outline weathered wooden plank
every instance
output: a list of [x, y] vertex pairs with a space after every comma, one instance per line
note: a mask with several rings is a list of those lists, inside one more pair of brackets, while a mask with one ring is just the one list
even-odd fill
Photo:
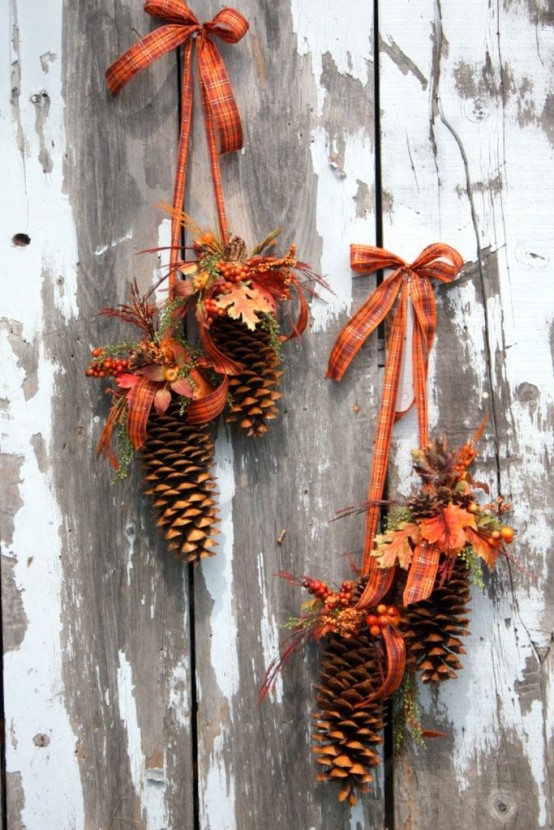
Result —
[[[223, 160], [231, 228], [253, 243], [275, 226], [286, 227], [283, 244], [296, 240], [300, 256], [328, 277], [337, 295], [313, 302], [311, 331], [284, 347], [286, 369], [280, 419], [262, 439], [253, 441], [219, 430], [218, 465], [224, 522], [219, 554], [195, 573], [196, 653], [198, 682], [200, 819], [202, 827], [241, 828], [383, 827], [382, 793], [351, 811], [337, 803], [335, 788], [315, 784], [309, 737], [312, 684], [316, 677], [316, 651], [291, 663], [271, 700], [258, 707], [256, 697], [266, 664], [277, 654], [278, 626], [298, 610], [301, 594], [273, 576], [276, 570], [314, 573], [341, 581], [349, 571], [342, 553], [360, 549], [362, 520], [327, 525], [337, 508], [362, 498], [366, 488], [376, 377], [375, 349], [370, 347], [343, 388], [323, 379], [333, 338], [351, 305], [352, 293], [347, 247], [353, 234], [374, 239], [374, 177], [372, 65], [372, 12], [365, 2], [352, 2], [347, 10], [337, 2], [254, 3], [250, 0], [239, 6], [252, 25], [246, 40], [224, 50], [244, 121], [246, 142], [241, 158]], [[192, 183], [191, 204], [194, 215], [205, 215], [214, 224], [206, 174]], [[218, 6], [210, 1], [203, 12], [208, 17]], [[284, 529], [286, 534], [281, 545], [276, 541]]]
[[[3, 377], [3, 452], [8, 481], [2, 533], [4, 614], [8, 819], [9, 828], [193, 827], [193, 808], [187, 575], [166, 555], [150, 519], [150, 507], [140, 494], [138, 475], [123, 485], [111, 487], [109, 470], [92, 455], [106, 409], [100, 390], [83, 377], [90, 345], [128, 336], [116, 324], [95, 317], [98, 308], [124, 301], [132, 276], [144, 287], [151, 283], [156, 261], [134, 256], [140, 248], [155, 244], [165, 229], [151, 205], [170, 191], [176, 131], [175, 102], [176, 74], [172, 59], [156, 67], [115, 103], [104, 88], [103, 72], [110, 61], [150, 24], [137, 4], [48, 3], [48, 8], [20, 0], [2, 6], [3, 30], [11, 48], [4, 50], [3, 102], [11, 98], [12, 110], [2, 117], [2, 146], [9, 159], [7, 184], [3, 189], [5, 234], [1, 244], [7, 284], [2, 305], [2, 357], [8, 371]], [[9, 240], [15, 232], [26, 232], [32, 240], [27, 247], [13, 247]]]
[[[404, 2], [380, 4], [381, 134], [386, 246], [410, 258], [429, 242], [440, 239], [457, 247], [468, 261], [457, 287], [439, 290], [439, 334], [431, 373], [432, 418], [438, 430], [446, 431], [454, 444], [464, 440], [487, 410], [491, 418], [479, 473], [514, 504], [513, 524], [520, 529], [515, 554], [534, 575], [523, 574], [511, 563], [499, 562], [495, 575], [487, 578], [484, 595], [474, 591], [472, 633], [459, 679], [423, 697], [426, 722], [450, 735], [419, 751], [407, 747], [397, 758], [395, 784], [396, 826], [404, 828], [467, 826], [517, 828], [552, 827], [552, 709], [550, 684], [552, 615], [552, 579], [547, 558], [552, 542], [552, 489], [549, 472], [552, 455], [552, 293], [551, 288], [552, 235], [547, 217], [552, 198], [552, 118], [549, 68], [553, 58], [552, 16], [545, 3], [462, 4]], [[398, 429], [396, 483], [401, 490], [416, 432], [413, 419]]]

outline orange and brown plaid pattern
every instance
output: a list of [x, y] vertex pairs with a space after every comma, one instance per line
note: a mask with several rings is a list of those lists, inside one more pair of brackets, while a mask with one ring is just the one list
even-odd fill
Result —
[[403, 604], [407, 606], [414, 602], [418, 602], [431, 596], [434, 587], [440, 560], [440, 549], [435, 545], [424, 542], [415, 549], [412, 565], [409, 570], [406, 585], [403, 594]]
[[182, 80], [181, 123], [174, 192], [170, 270], [170, 293], [173, 292], [179, 258], [180, 226], [177, 213], [183, 209], [192, 116], [193, 85], [192, 70], [193, 42], [197, 44], [197, 62], [202, 102], [221, 238], [226, 239], [227, 230], [218, 154], [240, 149], [243, 142], [242, 128], [239, 113], [225, 66], [211, 35], [215, 35], [227, 43], [237, 43], [248, 30], [249, 24], [241, 14], [232, 8], [224, 8], [212, 20], [201, 25], [184, 0], [147, 0], [144, 8], [151, 16], [169, 21], [139, 40], [110, 66], [106, 73], [108, 87], [114, 95], [140, 72], [156, 60], [184, 43], [182, 59]]
[[188, 406], [187, 413], [187, 421], [192, 424], [203, 424], [208, 423], [213, 420], [221, 413], [225, 406], [227, 401], [229, 382], [226, 375], [220, 384], [209, 394], [200, 399], [191, 401]]
[[141, 448], [146, 440], [148, 419], [151, 411], [158, 384], [153, 383], [146, 378], [140, 378], [136, 384], [130, 388], [126, 395], [128, 410], [128, 432], [134, 449], [137, 450]]
[[[341, 330], [331, 352], [327, 376], [339, 381], [365, 341], [383, 320], [396, 302], [396, 309], [389, 341], [381, 404], [379, 412], [368, 498], [369, 506], [366, 522], [362, 571], [370, 577], [359, 602], [359, 607], [367, 607], [380, 601], [392, 585], [395, 569], [380, 569], [372, 554], [379, 518], [379, 502], [382, 497], [390, 452], [393, 424], [415, 404], [418, 415], [419, 442], [422, 447], [428, 442], [427, 381], [429, 353], [434, 339], [436, 326], [436, 313], [431, 278], [447, 283], [455, 278], [463, 264], [460, 254], [448, 245], [437, 243], [427, 247], [412, 264], [383, 249], [372, 246], [351, 245], [351, 267], [359, 273], [370, 273], [384, 268], [395, 267], [395, 272], [388, 276]], [[407, 410], [397, 411], [397, 403], [407, 322], [408, 300], [412, 303], [414, 314], [412, 340], [413, 381], [414, 397]]]

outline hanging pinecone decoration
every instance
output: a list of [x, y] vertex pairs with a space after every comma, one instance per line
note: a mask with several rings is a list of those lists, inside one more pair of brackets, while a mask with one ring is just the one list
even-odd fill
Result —
[[192, 425], [179, 415], [179, 403], [174, 401], [163, 415], [151, 414], [148, 426], [147, 439], [141, 452], [145, 470], [146, 493], [152, 497], [157, 514], [157, 524], [164, 531], [170, 550], [174, 550], [176, 557], [188, 563], [198, 564], [200, 559], [214, 554], [214, 536], [219, 532], [217, 528], [218, 519], [215, 495], [215, 482], [210, 472], [214, 457], [214, 446], [208, 425]]
[[421, 678], [424, 683], [432, 683], [456, 677], [456, 671], [463, 667], [457, 656], [466, 653], [459, 637], [468, 636], [470, 592], [469, 566], [464, 560], [457, 557], [450, 579], [441, 586], [436, 584], [430, 598], [408, 606], [404, 613], [401, 627], [406, 644], [408, 665], [414, 670], [421, 672]]
[[271, 325], [262, 323], [253, 332], [242, 324], [227, 317], [223, 317], [214, 322], [210, 331], [216, 346], [229, 357], [243, 367], [239, 375], [229, 376], [229, 388], [231, 403], [227, 416], [228, 422], [237, 424], [249, 436], [263, 436], [267, 431], [271, 421], [277, 417], [276, 401], [281, 397], [278, 387], [283, 372], [280, 368], [281, 360], [275, 344]]
[[[356, 792], [365, 793], [373, 777], [370, 770], [381, 762], [378, 748], [383, 742], [382, 731], [385, 724], [384, 706], [381, 700], [367, 702], [367, 698], [378, 688], [380, 675], [378, 666], [377, 641], [366, 632], [361, 631], [349, 640], [336, 635], [331, 636], [322, 655], [319, 683], [316, 687], [316, 704], [319, 710], [314, 714], [313, 737], [315, 743], [313, 750], [317, 755], [317, 761], [323, 768], [316, 778], [321, 781], [335, 780], [342, 783], [338, 800], [356, 804]], [[366, 701], [363, 706], [356, 706]]]

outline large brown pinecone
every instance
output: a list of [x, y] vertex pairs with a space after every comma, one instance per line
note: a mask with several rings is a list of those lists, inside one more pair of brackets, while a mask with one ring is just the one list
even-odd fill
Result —
[[253, 332], [241, 323], [224, 317], [215, 320], [210, 330], [212, 336], [218, 348], [225, 354], [242, 365], [245, 369], [238, 375], [229, 377], [229, 390], [232, 402], [227, 418], [227, 422], [235, 422], [250, 436], [263, 436], [269, 427], [269, 422], [277, 416], [276, 402], [282, 395], [277, 389], [282, 372], [279, 368], [281, 360], [271, 341], [271, 333], [260, 324]]
[[459, 638], [468, 634], [470, 591], [469, 568], [466, 562], [458, 558], [455, 563], [451, 578], [440, 588], [437, 584], [429, 598], [409, 606], [403, 614], [402, 629], [406, 644], [408, 665], [421, 673], [421, 678], [424, 683], [435, 682], [457, 677], [456, 671], [462, 667], [457, 655], [462, 655], [466, 653]]
[[380, 756], [376, 749], [383, 741], [381, 734], [385, 722], [383, 701], [369, 702], [355, 709], [356, 705], [366, 700], [380, 683], [380, 675], [377, 664], [377, 640], [361, 631], [357, 636], [347, 639], [334, 635], [329, 638], [322, 655], [319, 684], [315, 688], [318, 711], [314, 714], [313, 736], [315, 744], [313, 749], [323, 769], [316, 777], [322, 781], [333, 780], [341, 782], [339, 801], [348, 800], [351, 805], [356, 803], [356, 790], [365, 794], [372, 779], [371, 768], [379, 764]]
[[173, 401], [166, 413], [160, 416], [153, 412], [148, 423], [147, 440], [142, 450], [142, 455], [145, 471], [146, 494], [152, 496], [157, 515], [157, 523], [164, 531], [170, 549], [176, 552], [176, 557], [190, 563], [197, 564], [201, 558], [214, 555], [214, 535], [219, 532], [216, 526], [219, 521], [214, 490], [216, 485], [210, 471], [214, 456], [214, 446], [209, 427], [205, 425], [192, 425], [179, 415], [179, 404]]

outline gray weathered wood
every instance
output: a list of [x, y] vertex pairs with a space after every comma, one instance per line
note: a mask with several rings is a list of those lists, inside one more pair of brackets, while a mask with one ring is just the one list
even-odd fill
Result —
[[[317, 677], [317, 647], [291, 661], [271, 698], [258, 707], [257, 690], [281, 636], [279, 628], [305, 597], [272, 574], [279, 569], [339, 581], [349, 574], [345, 554], [362, 548], [363, 517], [327, 524], [336, 509], [366, 497], [379, 384], [376, 341], [372, 338], [340, 385], [323, 380], [329, 351], [340, 325], [372, 288], [373, 278], [351, 282], [347, 245], [375, 242], [373, 10], [364, 0], [243, 1], [237, 5], [251, 23], [241, 43], [221, 48], [245, 123], [245, 151], [221, 160], [230, 226], [253, 244], [275, 226], [284, 226], [282, 246], [296, 241], [299, 255], [327, 277], [335, 293], [312, 302], [312, 325], [302, 339], [285, 344], [280, 418], [262, 440], [249, 440], [219, 425], [217, 460], [223, 530], [218, 554], [191, 574], [167, 555], [141, 491], [138, 468], [126, 483], [111, 486], [109, 470], [92, 455], [107, 408], [98, 384], [83, 377], [90, 346], [126, 336], [118, 324], [95, 316], [98, 308], [124, 301], [131, 278], [150, 286], [159, 261], [155, 255], [134, 256], [139, 249], [168, 243], [168, 223], [153, 205], [170, 197], [176, 140], [177, 56], [164, 57], [112, 101], [102, 75], [111, 60], [154, 25], [138, 3], [10, 1], [0, 8], [6, 47], [2, 74], [3, 219], [0, 354], [2, 596], [8, 817], [9, 830], [187, 829], [202, 830], [303, 830], [327, 828], [386, 830], [383, 782], [378, 780], [374, 796], [352, 809], [338, 805], [333, 787], [315, 784], [309, 737], [311, 687]], [[518, 0], [497, 4], [391, 0], [379, 4], [380, 124], [384, 245], [409, 259], [434, 240], [457, 246], [468, 262], [457, 286], [439, 290], [439, 335], [431, 371], [432, 422], [455, 443], [465, 440], [487, 410], [491, 414], [479, 473], [515, 504], [513, 523], [520, 531], [515, 551], [533, 577], [502, 561], [474, 601], [472, 635], [459, 679], [422, 698], [426, 724], [449, 733], [423, 750], [408, 746], [394, 758], [395, 830], [478, 826], [485, 830], [551, 828], [552, 725], [551, 679], [552, 584], [547, 560], [552, 540], [550, 465], [552, 456], [552, 236], [548, 218], [552, 197], [552, 16], [543, 1]], [[204, 225], [216, 224], [202, 125], [195, 123], [187, 208]], [[410, 415], [397, 430], [391, 485], [406, 490], [416, 420]], [[210, 18], [220, 6], [211, 0], [195, 12]], [[11, 245], [15, 232], [32, 237], [27, 247]]]
[[[2, 31], [11, 38], [13, 120], [3, 143], [11, 159], [10, 176], [13, 210], [5, 214], [3, 247], [7, 252], [7, 281], [14, 289], [4, 307], [5, 360], [12, 379], [3, 438], [13, 479], [7, 494], [8, 513], [15, 511], [12, 535], [3, 533], [4, 583], [13, 602], [4, 616], [4, 632], [12, 650], [5, 655], [7, 730], [8, 827], [18, 828], [192, 827], [193, 793], [190, 712], [189, 636], [186, 572], [166, 555], [136, 475], [123, 485], [111, 486], [108, 467], [94, 458], [93, 450], [107, 407], [100, 390], [84, 376], [90, 345], [122, 338], [121, 326], [95, 316], [101, 307], [124, 301], [133, 276], [144, 288], [152, 282], [155, 257], [136, 257], [137, 250], [157, 242], [160, 219], [151, 205], [171, 188], [175, 129], [175, 62], [160, 64], [117, 101], [110, 100], [102, 75], [109, 62], [140, 32], [148, 31], [149, 21], [137, 4], [55, 3], [41, 8], [13, 0]], [[11, 248], [11, 235], [24, 230], [32, 238], [28, 248]]]
[[[515, 505], [511, 521], [519, 531], [513, 554], [532, 574], [522, 573], [513, 563], [500, 560], [483, 593], [474, 589], [472, 631], [460, 678], [423, 697], [425, 725], [449, 734], [417, 752], [409, 744], [396, 758], [395, 794], [396, 826], [403, 829], [427, 827], [552, 828], [552, 717], [549, 687], [551, 674], [552, 580], [547, 564], [552, 544], [552, 489], [549, 467], [552, 456], [552, 356], [549, 340], [553, 314], [551, 287], [552, 235], [546, 206], [552, 203], [552, 110], [548, 108], [552, 46], [552, 17], [545, 4], [526, 2], [498, 4], [380, 3], [381, 132], [386, 246], [411, 259], [429, 242], [441, 240], [458, 247], [467, 263], [457, 286], [439, 290], [438, 335], [430, 382], [433, 425], [456, 445], [467, 439], [485, 414], [490, 414], [478, 473]], [[398, 430], [396, 479], [404, 479], [416, 433], [413, 419]]]
[[[371, 47], [371, 15], [358, 3], [346, 16], [365, 25], [361, 55], [350, 46], [355, 67], [350, 75], [345, 64], [344, 41], [335, 45], [330, 37], [337, 12], [322, 21], [317, 3], [300, 4], [293, 10], [286, 5], [243, 2], [240, 8], [251, 22], [251, 32], [239, 45], [223, 49], [245, 124], [245, 153], [223, 161], [230, 227], [253, 244], [274, 227], [284, 226], [282, 246], [296, 241], [299, 256], [325, 275], [338, 294], [313, 303], [313, 322], [308, 334], [285, 345], [280, 418], [262, 440], [253, 440], [220, 430], [218, 441], [223, 520], [220, 554], [195, 573], [196, 654], [199, 689], [199, 786], [201, 826], [243, 830], [261, 828], [383, 826], [382, 789], [378, 783], [375, 798], [351, 811], [338, 804], [334, 788], [314, 784], [316, 769], [310, 746], [311, 685], [316, 679], [317, 649], [290, 662], [274, 697], [257, 706], [257, 691], [269, 661], [276, 655], [280, 624], [296, 613], [305, 595], [273, 576], [278, 569], [341, 581], [350, 573], [343, 554], [360, 548], [361, 520], [328, 525], [336, 509], [358, 499], [366, 486], [376, 378], [375, 346], [369, 347], [347, 386], [335, 387], [323, 379], [333, 338], [350, 305], [351, 277], [348, 265], [348, 240], [356, 229], [373, 239], [373, 105], [371, 64], [366, 63]], [[215, 224], [207, 173], [191, 181], [191, 211], [197, 217], [204, 211]], [[324, 45], [303, 43], [311, 22]], [[195, 154], [200, 158], [201, 132], [196, 130]], [[207, 17], [219, 7], [211, 1], [203, 11]], [[368, 193], [363, 204], [355, 202], [360, 190]], [[331, 229], [336, 210], [342, 221]], [[363, 64], [363, 80], [354, 77]], [[281, 546], [276, 540], [286, 530]]]

